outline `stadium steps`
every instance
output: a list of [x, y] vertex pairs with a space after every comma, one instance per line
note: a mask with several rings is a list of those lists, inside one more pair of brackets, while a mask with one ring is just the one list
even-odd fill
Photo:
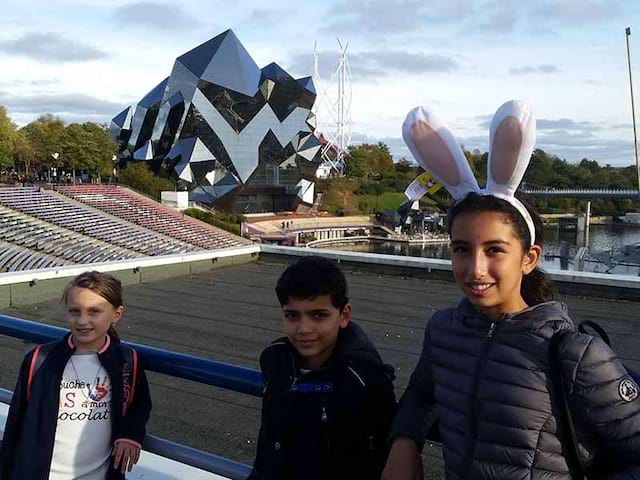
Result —
[[7, 207], [38, 219], [112, 245], [147, 256], [166, 255], [199, 251], [203, 249], [190, 244], [128, 222], [57, 193], [30, 187], [19, 187], [15, 188], [0, 188], [0, 205]]
[[243, 238], [178, 212], [129, 189], [115, 185], [96, 185], [87, 184], [81, 185], [57, 187], [57, 191], [76, 200], [127, 221], [201, 248], [209, 250], [245, 245], [252, 243]]

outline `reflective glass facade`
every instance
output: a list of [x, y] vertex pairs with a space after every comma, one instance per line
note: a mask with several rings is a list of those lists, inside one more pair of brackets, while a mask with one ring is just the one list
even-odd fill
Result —
[[315, 118], [311, 112], [316, 96], [311, 77], [295, 79], [275, 63], [260, 69], [230, 29], [177, 58], [171, 75], [151, 90], [134, 108], [130, 107], [114, 117], [111, 123], [111, 135], [120, 145], [121, 161], [148, 161], [154, 169], [168, 169], [188, 187], [194, 200], [223, 206], [238, 211], [294, 210], [300, 203], [311, 204], [315, 172], [320, 163], [321, 144], [315, 134]]

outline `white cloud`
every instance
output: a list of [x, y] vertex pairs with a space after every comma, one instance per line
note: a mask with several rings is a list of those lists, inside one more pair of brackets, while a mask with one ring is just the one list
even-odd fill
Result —
[[96, 98], [85, 94], [51, 94], [13, 95], [6, 92], [0, 92], [0, 104], [6, 106], [10, 113], [25, 113], [37, 115], [45, 113], [50, 113], [56, 115], [62, 115], [66, 114], [99, 116], [108, 119], [123, 108], [123, 104]]
[[176, 5], [154, 2], [144, 1], [121, 6], [116, 9], [113, 15], [114, 18], [119, 24], [127, 26], [138, 26], [155, 30], [162, 30], [173, 31], [177, 34], [182, 31], [189, 30], [200, 26], [200, 21]]
[[[447, 56], [435, 53], [429, 54], [395, 50], [379, 50], [375, 51], [365, 51], [354, 53], [348, 55], [349, 63], [354, 80], [382, 78], [395, 73], [406, 74], [441, 73], [447, 73], [455, 71], [460, 67], [457, 61]], [[313, 56], [307, 53], [299, 53], [292, 56], [289, 61], [283, 62], [291, 71], [302, 76], [306, 71], [308, 76], [313, 72]], [[334, 72], [338, 64], [336, 53], [324, 51], [319, 53], [319, 71], [328, 75]]]
[[82, 62], [105, 59], [109, 57], [107, 53], [95, 47], [81, 42], [77, 40], [71, 40], [58, 33], [52, 32], [44, 33], [27, 33], [15, 39], [0, 42], [0, 51], [6, 55], [21, 56], [46, 63]]
[[562, 24], [571, 23], [581, 25], [602, 23], [610, 20], [618, 15], [621, 10], [620, 2], [616, 0], [548, 0], [540, 4], [533, 10], [533, 17], [538, 21], [549, 24]]
[[440, 23], [461, 22], [473, 12], [473, 1], [469, 0], [405, 0], [398, 4], [390, 3], [385, 0], [341, 0], [331, 7], [331, 11], [335, 14], [329, 18], [334, 20], [324, 29], [333, 33], [346, 34], [363, 34], [369, 36], [375, 36], [387, 34], [404, 34], [424, 28], [428, 28], [430, 24]]
[[541, 74], [549, 74], [558, 73], [559, 71], [558, 67], [553, 65], [543, 64], [542, 65], [521, 67], [519, 68], [513, 67], [509, 69], [509, 75], [518, 75]]

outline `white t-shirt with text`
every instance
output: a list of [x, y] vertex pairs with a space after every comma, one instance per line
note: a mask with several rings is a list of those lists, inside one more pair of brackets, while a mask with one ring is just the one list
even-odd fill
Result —
[[111, 400], [112, 388], [110, 379], [100, 362], [96, 353], [75, 353], [66, 364], [60, 387], [60, 401], [52, 460], [49, 476], [49, 480], [105, 480], [110, 467], [111, 443]]

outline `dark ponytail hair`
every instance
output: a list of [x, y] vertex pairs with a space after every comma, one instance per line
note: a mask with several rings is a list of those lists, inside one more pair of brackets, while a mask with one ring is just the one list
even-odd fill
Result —
[[[449, 236], [451, 234], [452, 226], [456, 217], [463, 213], [495, 212], [503, 214], [512, 227], [515, 234], [519, 239], [525, 254], [532, 245], [529, 230], [524, 219], [517, 209], [505, 200], [489, 195], [479, 195], [475, 193], [470, 193], [462, 200], [456, 203], [450, 208], [447, 219]], [[554, 296], [552, 283], [549, 277], [538, 265], [531, 273], [523, 276], [521, 286], [521, 295], [526, 304], [531, 306], [553, 300]], [[533, 220], [535, 232], [535, 244], [542, 249], [543, 245], [543, 226], [541, 217], [533, 207], [520, 199]]]
[[[81, 274], [76, 277], [68, 283], [63, 292], [62, 299], [65, 304], [67, 304], [69, 295], [73, 288], [86, 288], [101, 296], [111, 304], [115, 309], [124, 306], [123, 297], [122, 286], [120, 281], [114, 277], [108, 274], [96, 271], [89, 271]], [[120, 341], [120, 337], [112, 324], [106, 333], [115, 341]]]

